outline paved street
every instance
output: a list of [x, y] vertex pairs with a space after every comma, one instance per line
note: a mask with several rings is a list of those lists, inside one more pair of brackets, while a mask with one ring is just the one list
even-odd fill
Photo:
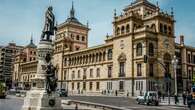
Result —
[[13, 96], [9, 96], [5, 99], [0, 99], [0, 110], [21, 110], [21, 108], [23, 104], [23, 99], [22, 98], [18, 98]]
[[67, 99], [77, 100], [89, 102], [103, 104], [114, 106], [123, 107], [128, 108], [134, 110], [186, 110], [188, 109], [183, 107], [167, 106], [150, 106], [142, 105], [138, 105], [134, 99], [131, 99], [123, 97], [101, 97], [89, 96], [91, 97], [83, 96], [74, 96], [66, 98]]
[[[62, 98], [64, 99], [68, 99], [84, 101], [89, 102], [103, 104], [116, 106], [123, 107], [134, 110], [187, 110], [187, 108], [182, 107], [166, 106], [161, 106], [155, 107], [157, 106], [152, 106], [138, 105], [135, 100], [127, 98], [121, 97], [98, 97], [92, 96], [94, 97], [82, 96], [76, 96], [72, 97], [73, 96], [66, 98]], [[0, 110], [21, 110], [21, 108], [23, 104], [23, 99], [21, 98], [16, 97], [12, 96], [8, 96], [7, 99], [0, 99]]]

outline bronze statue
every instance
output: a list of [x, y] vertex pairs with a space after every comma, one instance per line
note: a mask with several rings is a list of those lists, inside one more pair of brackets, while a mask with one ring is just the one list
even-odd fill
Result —
[[57, 85], [57, 78], [55, 77], [56, 69], [51, 63], [50, 60], [51, 62], [51, 58], [50, 54], [47, 54], [45, 59], [48, 65], [47, 64], [46, 75], [46, 88], [45, 88], [48, 94], [53, 93], [51, 92], [55, 92]]
[[45, 25], [43, 31], [42, 30], [41, 40], [44, 40], [51, 41], [50, 36], [53, 35], [54, 35], [55, 29], [56, 31], [55, 22], [55, 17], [52, 11], [53, 11], [53, 10], [52, 6], [49, 6], [45, 14]]

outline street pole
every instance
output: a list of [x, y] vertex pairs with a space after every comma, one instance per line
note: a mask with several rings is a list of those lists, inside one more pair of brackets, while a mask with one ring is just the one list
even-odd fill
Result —
[[170, 106], [170, 81], [168, 81], [168, 102]]
[[178, 60], [175, 55], [172, 61], [173, 67], [174, 67], [175, 81], [175, 95], [177, 96], [178, 95], [177, 86], [177, 74], [176, 70], [177, 68]]

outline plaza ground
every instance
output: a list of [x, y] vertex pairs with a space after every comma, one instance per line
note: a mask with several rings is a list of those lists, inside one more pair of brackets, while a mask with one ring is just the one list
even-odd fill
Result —
[[[138, 105], [134, 99], [127, 98], [123, 97], [106, 97], [88, 96], [69, 96], [71, 97], [63, 98], [61, 99], [66, 100], [76, 100], [89, 102], [108, 105], [114, 106], [121, 107], [131, 110], [189, 110], [185, 107], [169, 106], [154, 106]], [[19, 97], [11, 96], [9, 96], [5, 99], [0, 99], [0, 110], [21, 110], [21, 108], [23, 104], [23, 98]]]

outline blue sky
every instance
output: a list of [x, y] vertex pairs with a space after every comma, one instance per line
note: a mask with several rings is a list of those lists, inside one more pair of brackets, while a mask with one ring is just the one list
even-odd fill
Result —
[[[65, 21], [69, 14], [70, 9], [72, 0], [52, 0], [52, 3], [48, 2], [51, 0], [0, 0], [0, 45], [4, 45], [8, 43], [13, 41], [20, 45], [28, 45], [32, 32], [33, 38], [36, 44], [39, 42], [40, 37], [44, 22], [44, 14], [48, 5], [52, 4], [54, 8], [54, 12], [58, 23], [59, 24]], [[85, 25], [89, 20], [89, 25], [91, 29], [89, 36], [89, 45], [91, 46], [104, 43], [105, 36], [108, 32], [108, 34], [112, 34], [112, 30], [113, 10], [117, 8], [117, 13], [120, 14], [123, 8], [135, 0], [73, 0], [75, 5], [76, 13], [76, 17]], [[195, 46], [195, 16], [195, 0], [150, 0], [154, 3], [157, 1], [159, 1], [159, 4], [163, 10], [170, 12], [172, 6], [174, 8], [176, 23], [176, 36], [182, 34], [185, 36], [185, 40], [186, 44]], [[178, 42], [178, 37], [177, 40]]]

